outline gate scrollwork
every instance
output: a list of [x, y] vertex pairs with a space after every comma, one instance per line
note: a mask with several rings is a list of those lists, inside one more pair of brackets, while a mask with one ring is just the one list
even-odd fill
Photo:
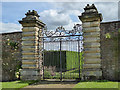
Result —
[[[44, 31], [42, 33], [45, 41], [58, 41], [61, 39], [63, 40], [67, 40], [70, 39], [68, 40], [72, 39], [70, 40], [76, 39], [80, 36], [81, 41], [83, 39], [82, 34], [83, 34], [82, 30], [82, 26], [80, 25], [78, 30], [74, 25], [74, 28], [71, 30], [65, 30], [65, 28], [63, 26], [57, 27], [55, 31], [51, 30], [53, 31], [42, 30]], [[56, 37], [58, 38], [53, 38]], [[49, 36], [49, 40], [48, 39]], [[74, 36], [74, 37], [73, 38], [73, 36]]]

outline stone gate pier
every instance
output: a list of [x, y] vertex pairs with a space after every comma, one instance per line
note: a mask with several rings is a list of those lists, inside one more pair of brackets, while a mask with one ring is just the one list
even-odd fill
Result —
[[42, 69], [42, 55], [41, 50], [42, 52], [42, 47], [39, 46], [42, 46], [42, 41], [43, 40], [39, 39], [38, 34], [40, 37], [43, 27], [44, 29], [45, 24], [39, 19], [39, 16], [36, 11], [32, 10], [34, 11], [30, 11], [30, 10], [25, 14], [26, 16], [24, 19], [23, 17], [21, 21], [19, 21], [20, 25], [21, 23], [23, 27], [22, 29], [23, 33], [22, 34], [22, 64], [21, 79], [24, 80], [39, 80], [41, 77], [43, 72]]
[[100, 23], [102, 20], [102, 15], [99, 13], [98, 12], [95, 6], [94, 5], [94, 4], [91, 5], [87, 4], [87, 5], [84, 9], [84, 11], [80, 17], [79, 15], [79, 19], [82, 21], [83, 33], [84, 40], [83, 43], [84, 41], [83, 47], [84, 45], [84, 61], [83, 70], [82, 72], [84, 77], [86, 77], [86, 79], [92, 79], [90, 78], [100, 79], [102, 75], [101, 65], [101, 61], [100, 46]]

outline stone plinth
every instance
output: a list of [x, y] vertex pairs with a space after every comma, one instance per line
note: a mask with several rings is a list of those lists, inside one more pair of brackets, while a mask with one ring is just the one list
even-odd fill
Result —
[[88, 77], [85, 79], [92, 79], [94, 76], [97, 80], [98, 79], [102, 77], [101, 62], [100, 46], [100, 23], [102, 20], [102, 15], [99, 13], [98, 12], [95, 6], [94, 5], [93, 3], [91, 6], [88, 4], [87, 5], [84, 9], [85, 10], [79, 18], [82, 22], [83, 32], [84, 42], [83, 47], [84, 45], [84, 60], [83, 71], [82, 73], [84, 77]]
[[43, 35], [41, 34], [43, 27], [44, 29], [45, 24], [43, 23], [42, 22], [39, 18], [39, 16], [36, 11], [32, 10], [34, 11], [30, 11], [30, 9], [25, 15], [27, 16], [20, 21], [19, 20], [20, 25], [21, 23], [23, 27], [22, 29], [23, 33], [22, 34], [22, 64], [21, 79], [24, 80], [37, 80], [41, 79], [42, 73], [43, 73], [42, 68], [42, 54], [40, 54], [42, 46], [42, 41], [43, 40], [39, 39], [39, 36]]

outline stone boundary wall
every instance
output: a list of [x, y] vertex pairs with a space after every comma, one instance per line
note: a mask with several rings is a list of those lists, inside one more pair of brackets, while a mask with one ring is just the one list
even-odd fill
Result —
[[[119, 38], [118, 35], [118, 30], [120, 30], [120, 21], [114, 21], [112, 22], [102, 22], [100, 27], [101, 29], [101, 47], [102, 53], [101, 51], [102, 59], [102, 66], [103, 74], [103, 78], [109, 80], [120, 80], [120, 78], [118, 78], [118, 70], [120, 73], [120, 47], [117, 47], [120, 46], [119, 39], [120, 41], [120, 32], [119, 34]], [[13, 32], [11, 33], [3, 33], [2, 36], [2, 55], [4, 52], [4, 57], [2, 58], [3, 62], [8, 62], [10, 63], [8, 68], [3, 69], [3, 81], [13, 80], [15, 79], [15, 75], [14, 73], [16, 72], [11, 72], [10, 74], [9, 70], [12, 69], [14, 71], [15, 71], [14, 67], [9, 68], [11, 67], [9, 66], [12, 65], [14, 66], [14, 62], [15, 59], [15, 62], [17, 61], [21, 61], [22, 54], [21, 53], [21, 46], [22, 32]], [[19, 43], [19, 49], [16, 51], [12, 51], [11, 52], [10, 46], [8, 46], [6, 42], [8, 38], [11, 40]], [[14, 60], [11, 55], [13, 53], [14, 52], [14, 58], [13, 56]], [[13, 60], [13, 61], [13, 62], [9, 62], [11, 61]], [[17, 63], [18, 65], [20, 64], [18, 63]], [[119, 45], [118, 44], [119, 42]]]
[[111, 22], [105, 22], [101, 23], [100, 29], [101, 27], [101, 46], [102, 64], [103, 78], [109, 80], [120, 80], [120, 59], [117, 58], [120, 58], [120, 42], [118, 45], [118, 43], [120, 40], [120, 21], [115, 21]]
[[1, 36], [2, 34], [2, 38], [1, 40], [2, 44], [1, 48], [2, 46], [2, 81], [8, 81], [17, 79], [15, 73], [16, 72], [17, 72], [21, 65], [21, 61], [22, 55], [21, 53], [22, 49], [21, 51], [21, 46], [22, 32], [14, 32], [10, 33], [4, 33], [0, 34]]

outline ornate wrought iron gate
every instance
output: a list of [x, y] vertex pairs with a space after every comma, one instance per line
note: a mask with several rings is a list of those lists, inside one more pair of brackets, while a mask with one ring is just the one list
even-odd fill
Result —
[[43, 78], [46, 79], [60, 79], [62, 82], [62, 79], [80, 79], [81, 77], [82, 64], [82, 60], [83, 56], [82, 55], [83, 43], [82, 30], [81, 25], [77, 30], [75, 26], [74, 29], [70, 31], [65, 30], [62, 26], [56, 29], [56, 31], [43, 31], [43, 36], [41, 37], [43, 41]]

